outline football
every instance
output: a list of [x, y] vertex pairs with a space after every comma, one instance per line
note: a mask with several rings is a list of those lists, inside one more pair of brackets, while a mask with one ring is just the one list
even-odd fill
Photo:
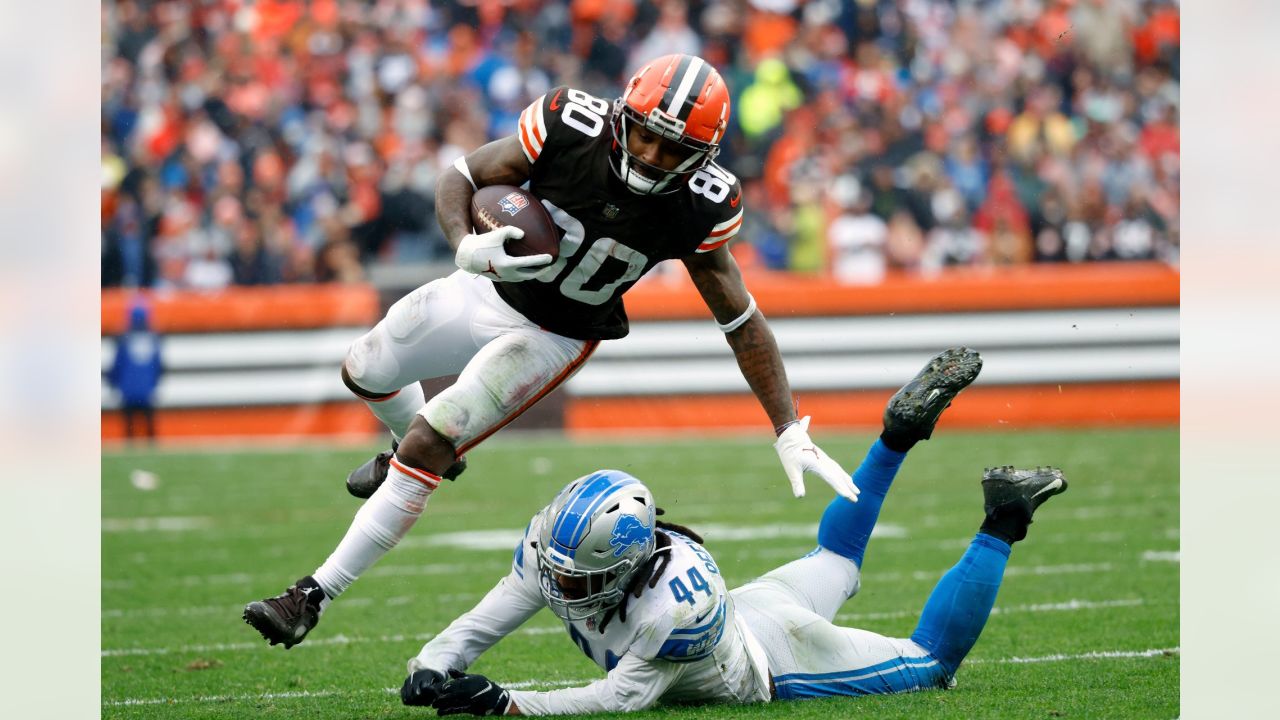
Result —
[[554, 261], [558, 256], [560, 240], [562, 232], [540, 201], [530, 193], [518, 187], [506, 185], [485, 186], [476, 191], [471, 202], [471, 215], [474, 231], [478, 233], [487, 232], [508, 225], [519, 227], [525, 232], [522, 238], [508, 240], [504, 246], [510, 256], [525, 256], [548, 253]]

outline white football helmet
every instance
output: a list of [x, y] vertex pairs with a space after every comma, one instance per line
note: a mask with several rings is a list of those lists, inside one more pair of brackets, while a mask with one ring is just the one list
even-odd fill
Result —
[[650, 490], [633, 476], [619, 470], [601, 470], [570, 482], [545, 510], [537, 548], [541, 592], [553, 613], [564, 620], [585, 620], [618, 603], [635, 572], [648, 561], [655, 548], [655, 504]]

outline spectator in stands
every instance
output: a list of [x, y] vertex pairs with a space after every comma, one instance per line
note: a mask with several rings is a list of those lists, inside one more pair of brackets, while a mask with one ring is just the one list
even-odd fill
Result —
[[887, 272], [886, 244], [888, 239], [888, 225], [879, 217], [872, 213], [869, 193], [864, 192], [858, 179], [850, 174], [838, 177], [832, 191], [833, 200], [841, 212], [828, 226], [828, 240], [831, 249], [833, 275], [841, 282], [853, 284], [874, 284], [880, 282]]

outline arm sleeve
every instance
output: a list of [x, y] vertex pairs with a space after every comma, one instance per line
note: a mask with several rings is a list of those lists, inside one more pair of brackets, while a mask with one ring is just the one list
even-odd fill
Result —
[[725, 245], [737, 235], [742, 225], [744, 210], [742, 199], [743, 189], [739, 180], [732, 174], [713, 163], [690, 180], [690, 188], [694, 191], [694, 200], [701, 216], [707, 219], [708, 230], [696, 249], [697, 254], [713, 251]]
[[421, 669], [432, 669], [444, 673], [451, 669], [465, 670], [484, 652], [525, 622], [545, 605], [537, 585], [536, 563], [527, 547], [528, 537], [527, 533], [516, 550], [511, 573], [500, 580], [490, 592], [471, 610], [456, 619], [442, 632], [424, 645], [421, 651], [408, 662], [409, 674]]
[[511, 696], [522, 715], [555, 715], [639, 711], [653, 706], [679, 678], [685, 666], [661, 660], [644, 660], [628, 652], [605, 678], [583, 687], [570, 688], [546, 692], [512, 691]]
[[516, 134], [520, 141], [520, 145], [530, 164], [535, 163], [544, 146], [547, 137], [546, 112], [544, 107], [547, 101], [545, 94], [532, 102], [520, 115]]
[[521, 114], [515, 132], [523, 151], [531, 166], [537, 165], [538, 160], [550, 150], [553, 157], [556, 150], [578, 145], [609, 131], [610, 104], [606, 101], [579, 90], [559, 85], [529, 104]]
[[577, 138], [582, 138], [581, 133], [565, 128], [562, 118], [562, 111], [567, 101], [566, 94], [570, 89], [566, 86], [559, 86], [552, 89], [529, 104], [521, 114], [516, 131], [523, 151], [532, 166], [546, 149], [554, 145], [558, 146], [575, 138], [566, 138], [566, 133], [577, 133]]
[[723, 246], [735, 237], [741, 227], [743, 216], [743, 212], [740, 208], [736, 214], [712, 227], [708, 234], [702, 241], [696, 250], [697, 253], [710, 252]]

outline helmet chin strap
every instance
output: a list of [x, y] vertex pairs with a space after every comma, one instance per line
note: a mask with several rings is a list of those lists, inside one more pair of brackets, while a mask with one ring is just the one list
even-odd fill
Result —
[[628, 189], [634, 193], [644, 195], [661, 192], [670, 181], [670, 175], [663, 179], [655, 181], [643, 175], [631, 167], [631, 159], [628, 153], [624, 151], [621, 160], [623, 180]]

